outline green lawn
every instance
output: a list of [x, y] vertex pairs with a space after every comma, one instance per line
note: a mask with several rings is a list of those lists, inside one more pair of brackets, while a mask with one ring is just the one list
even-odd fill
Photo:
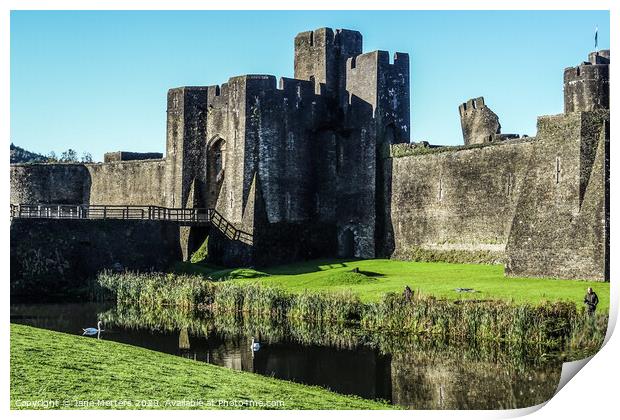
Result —
[[[171, 355], [113, 342], [43, 330], [21, 325], [11, 324], [10, 379], [11, 409], [22, 408], [25, 401], [59, 401], [62, 408], [106, 408], [102, 407], [76, 407], [75, 401], [130, 401], [134, 404], [148, 404], [141, 401], [159, 401], [159, 406], [143, 407], [167, 409], [180, 407], [165, 405], [167, 401], [203, 401], [206, 406], [194, 408], [231, 408], [219, 405], [217, 401], [261, 401], [265, 403], [272, 401], [282, 401], [283, 405], [273, 408], [290, 409], [389, 409], [394, 407], [386, 404], [354, 397], [340, 395], [318, 387], [312, 387], [192, 361]], [[63, 401], [69, 401], [69, 405], [62, 407]], [[142, 408], [133, 405], [125, 408]]]
[[[269, 276], [259, 277], [260, 273], [247, 269], [217, 271], [198, 264], [188, 264], [181, 266], [183, 270], [212, 275], [232, 275], [235, 282], [257, 282], [280, 287], [293, 292], [306, 290], [319, 291], [353, 290], [363, 301], [377, 301], [385, 292], [401, 292], [407, 284], [414, 290], [430, 295], [452, 299], [499, 299], [523, 303], [535, 303], [560, 300], [572, 301], [581, 306], [587, 288], [591, 285], [600, 298], [599, 311], [609, 311], [609, 283], [588, 281], [541, 278], [514, 278], [504, 277], [502, 265], [491, 265], [412, 262], [382, 259], [352, 261], [338, 260], [311, 261], [259, 270]], [[455, 288], [469, 288], [477, 291], [474, 293], [457, 293]], [[359, 268], [361, 275], [349, 272], [354, 268]]]

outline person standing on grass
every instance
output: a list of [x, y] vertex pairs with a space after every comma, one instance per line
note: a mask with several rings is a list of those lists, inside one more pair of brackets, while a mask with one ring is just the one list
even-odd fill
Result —
[[411, 301], [413, 296], [413, 292], [411, 288], [407, 285], [404, 290], [403, 295], [406, 301], [410, 302]]
[[587, 293], [584, 298], [584, 302], [588, 307], [588, 313], [589, 315], [593, 315], [599, 302], [598, 296], [597, 295], [590, 286], [587, 291]]

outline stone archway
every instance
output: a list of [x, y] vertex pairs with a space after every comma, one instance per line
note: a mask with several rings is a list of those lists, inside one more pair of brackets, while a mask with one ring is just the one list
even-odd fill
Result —
[[208, 208], [215, 208], [217, 203], [224, 179], [225, 169], [225, 160], [226, 144], [225, 140], [218, 136], [216, 136], [207, 144], [207, 196], [206, 203]]

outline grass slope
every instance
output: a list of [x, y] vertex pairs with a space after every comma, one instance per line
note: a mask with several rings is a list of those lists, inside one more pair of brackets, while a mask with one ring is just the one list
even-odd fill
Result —
[[[145, 408], [179, 408], [172, 406], [164, 406], [166, 400], [202, 400], [206, 405], [210, 401], [283, 401], [282, 409], [387, 409], [395, 407], [383, 403], [340, 395], [318, 387], [312, 387], [192, 361], [175, 356], [118, 343], [71, 335], [12, 324], [11, 329], [11, 369], [10, 376], [11, 408], [19, 408], [23, 401], [50, 400], [87, 401], [113, 400], [120, 401], [159, 401], [159, 406]], [[233, 408], [217, 406], [196, 408]], [[73, 406], [65, 407], [58, 408], [83, 408]], [[134, 405], [128, 408], [143, 408]]]
[[[185, 264], [181, 269], [186, 272], [207, 275], [214, 273], [218, 278], [222, 273], [231, 275], [231, 280], [239, 283], [253, 282], [280, 287], [293, 292], [308, 290], [313, 291], [327, 291], [350, 290], [358, 294], [363, 301], [378, 301], [387, 292], [401, 292], [407, 284], [415, 291], [420, 291], [428, 295], [453, 299], [500, 299], [517, 303], [539, 303], [545, 301], [572, 301], [581, 307], [587, 287], [593, 287], [600, 299], [599, 311], [609, 311], [609, 283], [587, 281], [544, 278], [514, 278], [504, 277], [502, 265], [488, 265], [415, 262], [381, 259], [351, 261], [341, 260], [329, 260], [313, 261], [262, 269], [255, 275], [251, 275], [251, 269], [236, 270], [243, 275], [235, 276], [235, 270], [221, 271], [211, 270], [208, 266]], [[455, 291], [456, 287], [476, 289], [476, 293], [460, 293]], [[360, 274], [350, 272], [353, 268], [359, 268]]]

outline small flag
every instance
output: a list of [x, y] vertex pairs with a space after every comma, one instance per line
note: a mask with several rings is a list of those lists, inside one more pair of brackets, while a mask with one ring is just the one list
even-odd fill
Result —
[[598, 51], [598, 27], [596, 27], [595, 30], [594, 40], [595, 42], [595, 50]]

